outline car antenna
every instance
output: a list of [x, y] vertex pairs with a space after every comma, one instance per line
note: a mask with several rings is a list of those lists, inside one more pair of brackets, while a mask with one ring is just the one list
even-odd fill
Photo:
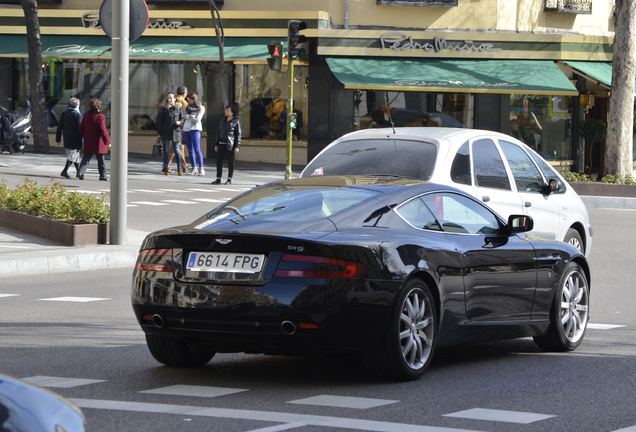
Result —
[[385, 92], [386, 104], [386, 109], [388, 114], [389, 120], [391, 124], [393, 131], [394, 134], [396, 134], [395, 127], [395, 125], [391, 114], [390, 101], [388, 96], [388, 92]]

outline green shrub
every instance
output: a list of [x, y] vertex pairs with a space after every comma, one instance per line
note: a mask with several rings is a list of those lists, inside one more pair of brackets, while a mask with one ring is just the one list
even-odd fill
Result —
[[51, 177], [51, 185], [45, 186], [39, 186], [36, 181], [25, 178], [22, 183], [12, 190], [4, 183], [0, 184], [0, 207], [14, 211], [57, 220], [73, 222], [81, 222], [104, 223], [110, 221], [110, 208], [106, 200], [109, 193], [93, 194], [87, 194], [64, 189], [60, 183], [54, 181]]
[[626, 175], [626, 176], [623, 182], [619, 176], [611, 174], [608, 174], [601, 179], [601, 182], [605, 183], [614, 184], [621, 184], [632, 185], [636, 184], [636, 181], [631, 174]]
[[564, 169], [560, 171], [560, 175], [568, 182], [592, 182], [593, 180], [591, 177], [585, 174], [575, 173], [570, 171], [566, 169]]

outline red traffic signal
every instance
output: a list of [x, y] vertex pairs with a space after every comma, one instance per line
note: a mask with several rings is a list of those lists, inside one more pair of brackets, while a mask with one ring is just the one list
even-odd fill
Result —
[[304, 21], [298, 20], [290, 20], [288, 27], [288, 57], [291, 59], [297, 59], [300, 57], [306, 55], [306, 50], [299, 45], [306, 42], [306, 37], [300, 33], [300, 31], [306, 29], [307, 25]]
[[282, 69], [283, 47], [282, 42], [275, 42], [267, 45], [270, 56], [271, 57], [267, 59], [270, 69], [278, 71]]

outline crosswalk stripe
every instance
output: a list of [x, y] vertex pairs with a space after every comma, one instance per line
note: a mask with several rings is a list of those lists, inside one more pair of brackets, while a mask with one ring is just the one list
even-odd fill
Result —
[[162, 202], [164, 202], [176, 204], [195, 204], [197, 203], [192, 201], [176, 200], [162, 200]]
[[81, 303], [96, 301], [110, 300], [110, 298], [102, 298], [84, 297], [80, 297], [67, 296], [63, 297], [49, 298], [38, 299], [41, 301], [49, 301], [72, 302], [83, 302]]
[[222, 203], [226, 201], [226, 200], [219, 199], [201, 198], [197, 198], [193, 200], [196, 201], [202, 202], [217, 203]]
[[489, 409], [474, 408], [467, 410], [444, 415], [446, 417], [462, 418], [466, 419], [479, 420], [495, 421], [522, 424], [528, 424], [557, 416], [553, 415], [549, 415], [525, 412]]
[[588, 329], [607, 330], [612, 329], [625, 327], [625, 325], [616, 325], [608, 324], [592, 323], [588, 323], [587, 327]]
[[168, 205], [170, 204], [159, 202], [154, 202], [142, 201], [138, 201], [136, 202], [132, 202], [132, 204], [148, 205], [155, 206], [159, 206]]
[[170, 193], [190, 193], [191, 191], [187, 189], [156, 189], [159, 191]]
[[206, 386], [188, 385], [175, 385], [171, 386], [142, 391], [140, 393], [182, 396], [202, 397], [209, 398], [239, 393], [249, 391], [246, 389], [230, 388]]
[[317, 396], [286, 402], [292, 404], [323, 406], [362, 409], [368, 409], [400, 402], [397, 400], [388, 400], [358, 397], [353, 397], [330, 395], [321, 395]]

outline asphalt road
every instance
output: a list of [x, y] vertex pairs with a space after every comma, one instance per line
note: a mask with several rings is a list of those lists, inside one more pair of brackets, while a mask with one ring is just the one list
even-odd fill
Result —
[[402, 432], [417, 431], [549, 431], [632, 432], [636, 430], [636, 315], [633, 293], [636, 211], [591, 209], [591, 215], [595, 230], [594, 247], [590, 260], [592, 266], [591, 323], [582, 346], [572, 353], [543, 354], [530, 339], [478, 345], [437, 352], [431, 368], [420, 381], [405, 383], [384, 382], [366, 373], [356, 358], [311, 359], [239, 354], [218, 354], [207, 367], [196, 369], [174, 369], [159, 365], [150, 355], [129, 303], [131, 269], [87, 272], [2, 280], [0, 287], [0, 372], [42, 384], [78, 403], [84, 410], [91, 431], [271, 431], [326, 432], [350, 430]]

